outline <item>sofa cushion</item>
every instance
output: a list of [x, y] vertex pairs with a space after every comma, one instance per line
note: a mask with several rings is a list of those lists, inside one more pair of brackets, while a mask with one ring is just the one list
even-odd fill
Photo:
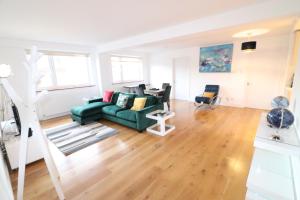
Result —
[[80, 106], [73, 107], [71, 110], [71, 112], [74, 116], [75, 115], [83, 117], [99, 113], [101, 113], [101, 108], [105, 107], [106, 106], [111, 105], [111, 103], [101, 102], [93, 102], [95, 103], [91, 103]]
[[126, 108], [127, 106], [127, 108], [131, 108], [133, 106], [134, 100], [137, 95], [135, 94], [130, 93], [126, 93], [124, 94], [128, 96], [128, 100]]
[[210, 98], [201, 96], [197, 96], [196, 95], [195, 100], [197, 103], [202, 103], [209, 104], [210, 102]]
[[126, 95], [121, 93], [118, 98], [116, 105], [122, 108], [124, 108], [128, 105], [127, 104], [129, 97]]
[[122, 108], [118, 106], [114, 105], [109, 105], [111, 106], [106, 106], [102, 108], [102, 112], [105, 114], [110, 114], [108, 115], [116, 116], [116, 113], [119, 111], [125, 110], [127, 108]]
[[136, 111], [138, 111], [144, 108], [147, 98], [143, 97], [136, 97], [134, 100], [134, 104], [131, 108], [131, 110]]
[[116, 116], [122, 119], [128, 120], [129, 121], [136, 122], [137, 118], [136, 120], [136, 112], [131, 110], [125, 110], [117, 112]]
[[213, 98], [215, 96], [215, 92], [204, 92], [202, 96], [205, 97], [209, 98]]
[[108, 90], [104, 92], [103, 98], [103, 102], [111, 102], [112, 98], [112, 97], [114, 93], [113, 91], [108, 91]]
[[121, 92], [114, 92], [113, 96], [112, 97], [111, 103], [116, 104], [117, 103], [118, 97], [120, 93]]

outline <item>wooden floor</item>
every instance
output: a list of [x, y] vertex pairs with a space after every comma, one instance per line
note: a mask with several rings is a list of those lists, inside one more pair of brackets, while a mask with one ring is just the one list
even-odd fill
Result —
[[[240, 200], [244, 199], [246, 188], [246, 181], [253, 151], [253, 142], [261, 110], [226, 107], [219, 107], [214, 110], [194, 112], [194, 104], [183, 101], [173, 101], [171, 105], [177, 116], [168, 122], [175, 124], [176, 129], [165, 137], [153, 136], [146, 132], [140, 133], [136, 131], [108, 121], [102, 120], [100, 122], [117, 129], [120, 133], [66, 157], [53, 148], [53, 154], [61, 175], [61, 180], [66, 199], [132, 200], [136, 199], [167, 200]], [[43, 161], [38, 161], [26, 167], [25, 199], [58, 199]], [[50, 127], [69, 122], [70, 118], [64, 117], [42, 123], [43, 127]], [[14, 188], [16, 190], [16, 183], [17, 171], [11, 175]]]

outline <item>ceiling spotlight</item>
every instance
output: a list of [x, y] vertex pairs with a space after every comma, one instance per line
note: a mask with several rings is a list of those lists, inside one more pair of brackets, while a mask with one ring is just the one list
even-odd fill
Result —
[[249, 41], [247, 42], [243, 42], [241, 46], [241, 50], [245, 52], [251, 52], [255, 51], [256, 47], [256, 41]]
[[260, 35], [268, 33], [271, 30], [267, 29], [249, 29], [251, 30], [242, 31], [234, 34], [232, 37], [237, 38], [248, 38], [250, 35], [251, 37]]

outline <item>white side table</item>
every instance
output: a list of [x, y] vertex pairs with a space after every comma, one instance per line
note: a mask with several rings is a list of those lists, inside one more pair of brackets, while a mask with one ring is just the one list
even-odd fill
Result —
[[[164, 136], [175, 129], [175, 127], [174, 125], [166, 124], [165, 121], [175, 116], [175, 113], [173, 112], [168, 111], [166, 112], [162, 110], [156, 110], [156, 111], [146, 114], [146, 117], [152, 119], [157, 120], [157, 124], [155, 124], [147, 128], [147, 131], [154, 134], [161, 136]], [[166, 113], [164, 114], [159, 114], [161, 113]]]

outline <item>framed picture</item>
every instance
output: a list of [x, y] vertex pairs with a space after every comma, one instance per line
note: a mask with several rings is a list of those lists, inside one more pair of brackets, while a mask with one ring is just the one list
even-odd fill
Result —
[[207, 47], [200, 48], [199, 72], [205, 72], [209, 73], [214, 72], [231, 72], [231, 68], [233, 51], [233, 44], [226, 44], [222, 45], [219, 45]]

